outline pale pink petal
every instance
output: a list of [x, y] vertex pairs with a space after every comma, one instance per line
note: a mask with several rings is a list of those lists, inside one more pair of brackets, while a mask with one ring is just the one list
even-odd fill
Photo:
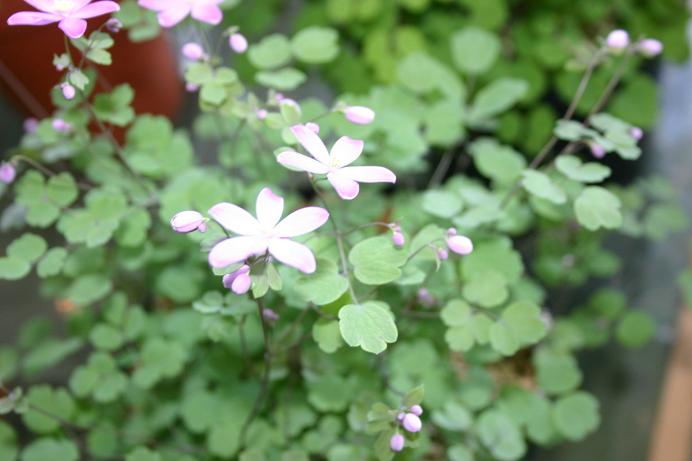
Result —
[[375, 112], [371, 109], [367, 107], [361, 106], [351, 106], [344, 109], [344, 114], [347, 119], [353, 123], [363, 125], [372, 123], [375, 117]]
[[358, 182], [371, 183], [377, 183], [381, 182], [396, 183], [396, 177], [394, 173], [387, 168], [376, 166], [355, 166], [353, 167], [340, 168], [339, 173], [349, 178]]
[[225, 202], [221, 202], [209, 209], [209, 214], [216, 221], [229, 231], [242, 235], [258, 235], [261, 231], [261, 227], [258, 221], [248, 212], [239, 206]]
[[213, 4], [198, 4], [193, 5], [192, 12], [192, 17], [197, 20], [214, 25], [218, 24], [222, 21], [223, 15], [221, 9], [217, 6]]
[[86, 31], [87, 23], [84, 19], [73, 17], [68, 17], [60, 21], [58, 26], [67, 36], [74, 39], [82, 37]]
[[329, 213], [326, 209], [318, 207], [306, 207], [295, 211], [282, 220], [275, 228], [276, 235], [280, 237], [294, 237], [308, 233], [322, 226], [329, 219]]
[[55, 0], [24, 0], [25, 2], [37, 9], [46, 12], [55, 12]]
[[141, 7], [152, 10], [157, 11], [161, 11], [168, 8], [170, 5], [170, 0], [139, 0], [138, 3]]
[[87, 5], [73, 13], [71, 16], [84, 19], [91, 18], [112, 13], [120, 10], [120, 8], [118, 4], [112, 1], [97, 1]]
[[222, 268], [243, 261], [251, 256], [264, 253], [267, 249], [267, 240], [260, 237], [250, 237], [245, 236], [230, 238], [223, 240], [215, 245], [210, 252], [208, 256], [208, 261], [211, 267]]
[[298, 269], [305, 273], [313, 273], [316, 269], [316, 263], [315, 258], [310, 249], [303, 245], [287, 239], [277, 238], [270, 240], [268, 248], [271, 255], [276, 259], [282, 263]]
[[291, 130], [302, 146], [315, 158], [322, 163], [326, 165], [330, 165], [330, 157], [326, 147], [322, 140], [312, 131], [303, 125], [296, 125], [290, 128]]
[[356, 140], [346, 136], [343, 136], [336, 141], [331, 150], [331, 154], [332, 164], [342, 167], [350, 164], [358, 158], [362, 153], [364, 146], [364, 142], [361, 140]]
[[264, 187], [260, 192], [256, 201], [256, 213], [259, 223], [266, 229], [272, 229], [280, 220], [283, 213], [284, 202], [283, 198], [273, 193], [272, 189]]
[[159, 23], [162, 27], [169, 28], [173, 27], [185, 19], [186, 16], [190, 14], [191, 8], [189, 5], [182, 3], [184, 4], [177, 4], [163, 10], [158, 13], [158, 19]]
[[251, 286], [252, 281], [250, 276], [247, 272], [242, 274], [238, 275], [232, 283], [231, 288], [234, 293], [240, 295], [248, 292]]
[[307, 156], [291, 151], [286, 151], [280, 153], [277, 157], [277, 161], [281, 164], [289, 168], [301, 171], [304, 171], [317, 174], [325, 174], [330, 170], [327, 166]]
[[59, 16], [54, 14], [38, 12], [19, 12], [10, 16], [7, 21], [8, 25], [12, 26], [19, 25], [31, 25], [36, 26], [49, 24], [57, 22], [63, 19]]
[[342, 170], [338, 170], [332, 172], [327, 175], [329, 181], [335, 189], [338, 194], [342, 199], [351, 200], [357, 196], [359, 192], [359, 186], [357, 182], [342, 174]]

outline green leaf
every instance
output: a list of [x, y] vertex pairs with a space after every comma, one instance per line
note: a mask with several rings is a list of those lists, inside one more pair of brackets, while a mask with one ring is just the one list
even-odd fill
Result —
[[528, 84], [523, 80], [511, 78], [501, 78], [494, 81], [479, 91], [475, 98], [470, 110], [469, 116], [475, 123], [491, 118], [500, 114], [510, 108], [522, 98], [523, 98], [528, 90]]
[[451, 445], [447, 451], [447, 456], [450, 461], [473, 461], [474, 459], [472, 452], [469, 449], [462, 445]]
[[163, 461], [161, 455], [145, 447], [138, 447], [133, 450], [129, 452], [125, 458], [125, 461]]
[[568, 141], [577, 141], [586, 137], [594, 135], [594, 131], [586, 127], [581, 123], [571, 120], [558, 120], [557, 124], [554, 130], [554, 134], [560, 139]]
[[552, 413], [555, 426], [562, 435], [569, 440], [577, 441], [582, 439], [597, 428], [600, 422], [599, 407], [597, 400], [592, 396], [585, 392], [577, 392], [568, 396], [562, 398], [555, 402]]
[[331, 28], [312, 26], [298, 32], [291, 40], [291, 49], [295, 57], [301, 61], [310, 64], [316, 64], [325, 63], [333, 60], [337, 55], [339, 51], [337, 31]]
[[291, 54], [291, 46], [288, 40], [284, 35], [278, 34], [273, 34], [266, 37], [259, 42], [250, 46], [248, 53], [248, 57], [251, 63], [256, 67], [260, 69], [275, 69], [285, 64], [290, 60]]
[[610, 176], [611, 172], [610, 168], [595, 162], [583, 163], [578, 157], [570, 155], [564, 155], [558, 157], [555, 162], [556, 168], [567, 177], [576, 181], [587, 183], [595, 183], [600, 182]]
[[470, 145], [469, 150], [473, 158], [475, 167], [485, 176], [492, 179], [500, 184], [511, 184], [517, 180], [526, 166], [526, 162], [523, 156], [510, 147], [499, 144], [495, 139], [489, 138], [479, 138]]
[[61, 273], [63, 266], [68, 255], [67, 250], [63, 248], [52, 248], [47, 252], [39, 262], [37, 266], [37, 274], [42, 278], [58, 275]]
[[427, 191], [423, 194], [422, 205], [423, 209], [431, 215], [443, 218], [451, 218], [457, 215], [463, 208], [463, 202], [460, 196], [454, 192], [432, 189]]
[[423, 402], [424, 396], [424, 385], [419, 385], [407, 393], [402, 400], [402, 405], [406, 407], [410, 407], [415, 405], [419, 405]]
[[503, 461], [509, 461], [516, 460], [522, 457], [526, 451], [526, 446], [523, 438], [518, 428], [506, 414], [496, 410], [489, 410], [481, 414], [476, 424], [477, 431], [481, 441], [487, 450], [497, 459]]
[[0, 260], [0, 279], [7, 280], [18, 280], [28, 275], [31, 269], [31, 264], [22, 259], [10, 257], [2, 257]]
[[320, 319], [312, 325], [312, 336], [315, 341], [322, 350], [327, 353], [333, 353], [341, 347], [343, 343], [340, 331], [340, 326], [339, 322], [335, 320]]
[[337, 264], [330, 260], [319, 259], [315, 273], [298, 278], [294, 287], [298, 294], [306, 300], [318, 306], [329, 304], [337, 300], [348, 288], [348, 280], [343, 276], [338, 273]]
[[37, 235], [30, 233], [26, 233], [19, 238], [14, 240], [7, 248], [7, 255], [11, 258], [21, 259], [31, 264], [38, 260], [45, 252], [47, 248], [47, 244], [43, 238]]
[[106, 324], [97, 324], [91, 331], [89, 336], [91, 342], [97, 349], [101, 349], [109, 351], [118, 349], [123, 343], [123, 336], [121, 332], [113, 326]]
[[574, 209], [577, 219], [581, 225], [590, 230], [594, 231], [602, 227], [608, 229], [614, 229], [618, 228], [622, 225], [623, 219], [620, 209], [621, 205], [619, 199], [609, 191], [601, 187], [595, 186], [591, 186], [585, 188], [576, 199], [574, 203]]
[[355, 269], [354, 272], [356, 278], [361, 282], [368, 285], [382, 285], [396, 280], [402, 273], [400, 267], [407, 261], [407, 254], [404, 250], [395, 248], [392, 243], [390, 238], [386, 236], [378, 236], [361, 241], [352, 248], [349, 254], [349, 260]]
[[386, 349], [388, 343], [396, 342], [398, 335], [397, 327], [394, 322], [394, 318], [386, 303], [378, 301], [367, 301], [359, 305], [352, 304], [342, 307], [339, 311], [339, 327], [343, 338], [350, 347], [360, 347], [367, 352], [378, 354]]
[[473, 322], [473, 313], [471, 307], [465, 302], [461, 300], [452, 300], [445, 305], [441, 312], [441, 317], [444, 323], [449, 327], [445, 335], [445, 339], [449, 345], [450, 349], [457, 351], [469, 351], [475, 342], [475, 330]]
[[22, 452], [21, 457], [22, 461], [78, 461], [79, 457], [79, 451], [75, 443], [67, 439], [40, 438], [28, 445]]
[[656, 324], [649, 314], [639, 311], [630, 311], [625, 314], [617, 325], [616, 332], [616, 337], [622, 345], [633, 348], [640, 347], [646, 344], [654, 336]]
[[582, 382], [582, 374], [575, 358], [570, 354], [544, 349], [540, 349], [534, 356], [534, 364], [536, 368], [538, 384], [547, 394], [561, 394], [575, 389]]
[[262, 85], [279, 90], [288, 91], [295, 89], [305, 82], [307, 78], [305, 74], [299, 70], [291, 67], [275, 71], [266, 71], [258, 72], [255, 77], [256, 81]]
[[489, 70], [497, 59], [501, 50], [501, 46], [499, 38], [494, 34], [477, 27], [470, 26], [451, 34], [451, 48], [453, 61], [457, 68], [463, 72], [468, 74], [475, 75], [481, 74]]
[[29, 408], [22, 415], [23, 422], [31, 430], [36, 433], [45, 434], [53, 432], [57, 430], [61, 427], [61, 423], [53, 417], [47, 415], [46, 413], [53, 415], [58, 415], [64, 420], [70, 421], [76, 408], [73, 398], [64, 389], [54, 389], [49, 386], [42, 385], [32, 387], [27, 394], [26, 398], [29, 404]]
[[161, 380], [174, 377], [183, 371], [183, 367], [187, 359], [187, 355], [186, 351], [181, 344], [177, 342], [169, 341], [158, 338], [154, 338], [147, 341], [142, 348], [139, 365], [132, 376], [133, 383], [143, 389], [149, 389]]
[[33, 169], [25, 173], [16, 185], [17, 202], [27, 208], [26, 219], [28, 224], [40, 227], [46, 227], [52, 223], [59, 217], [61, 209], [71, 205], [78, 196], [78, 189], [72, 176], [67, 173], [61, 173], [51, 177], [46, 183], [41, 174]]
[[465, 407], [459, 403], [453, 400], [451, 400], [446, 402], [442, 410], [435, 410], [432, 414], [432, 420], [437, 426], [450, 431], [464, 431], [468, 430], [472, 422], [472, 416], [470, 411]]
[[448, 97], [447, 105], [454, 105], [461, 109], [462, 101], [465, 95], [465, 88], [455, 73], [443, 63], [423, 52], [413, 52], [407, 56], [399, 65], [397, 69], [397, 78], [404, 86], [414, 92], [425, 94], [437, 90]]
[[509, 294], [506, 280], [502, 273], [494, 270], [486, 270], [481, 272], [472, 273], [468, 278], [464, 284], [462, 290], [462, 295], [470, 302], [486, 308], [494, 307], [503, 303], [508, 298]]
[[522, 185], [528, 192], [537, 197], [551, 202], [558, 205], [566, 202], [567, 198], [563, 190], [553, 183], [549, 177], [545, 174], [534, 170], [525, 170], [523, 173]]
[[112, 290], [112, 282], [107, 276], [100, 274], [94, 274], [80, 277], [73, 282], [68, 289], [67, 293], [67, 297], [78, 306], [83, 306], [91, 304], [105, 297]]
[[70, 378], [69, 385], [71, 390], [76, 396], [84, 398], [89, 396], [97, 402], [105, 403], [114, 401], [120, 395], [124, 392], [128, 384], [128, 380], [126, 375], [119, 371], [113, 358], [106, 353], [96, 352], [91, 355], [86, 365], [80, 366], [75, 370]]
[[134, 97], [134, 92], [128, 84], [118, 85], [111, 93], [100, 93], [95, 96], [93, 106], [94, 113], [99, 120], [118, 126], [124, 126], [133, 121], [135, 115], [134, 111], [130, 105]]

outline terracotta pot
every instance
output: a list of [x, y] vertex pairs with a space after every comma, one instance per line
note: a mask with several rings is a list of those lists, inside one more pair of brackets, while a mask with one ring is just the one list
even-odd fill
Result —
[[[61, 75], [52, 65], [52, 57], [65, 51], [63, 34], [55, 24], [43, 26], [7, 26], [7, 18], [16, 11], [32, 11], [32, 7], [20, 0], [3, 0], [0, 4], [0, 86], [25, 113], [37, 117], [45, 117], [53, 111], [50, 95], [51, 88], [59, 83]], [[134, 108], [137, 113], [152, 113], [172, 117], [176, 115], [181, 106], [183, 95], [183, 85], [177, 71], [176, 55], [168, 37], [164, 33], [149, 41], [135, 43], [128, 40], [126, 31], [114, 35], [115, 44], [111, 51], [114, 60], [112, 66], [98, 66], [101, 77], [97, 83], [100, 90], [105, 90], [122, 83], [129, 83], [135, 90]], [[87, 34], [100, 26], [109, 16], [90, 19]]]

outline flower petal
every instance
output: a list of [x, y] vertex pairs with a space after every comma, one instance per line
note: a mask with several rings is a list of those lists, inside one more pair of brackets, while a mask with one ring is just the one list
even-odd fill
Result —
[[277, 161], [286, 167], [300, 171], [304, 171], [317, 174], [325, 174], [330, 170], [327, 166], [305, 155], [290, 151], [286, 151], [280, 153], [277, 157]]
[[310, 249], [303, 245], [288, 239], [278, 238], [270, 240], [268, 248], [271, 255], [279, 261], [285, 264], [298, 269], [305, 273], [313, 273], [316, 269], [316, 263], [315, 258]]
[[209, 214], [216, 221], [226, 229], [235, 233], [242, 235], [258, 235], [261, 231], [261, 227], [258, 221], [248, 212], [244, 209], [236, 205], [227, 202], [223, 202], [215, 205], [209, 209]]
[[10, 16], [7, 21], [8, 25], [12, 26], [17, 25], [31, 25], [36, 26], [49, 24], [60, 21], [62, 18], [59, 16], [54, 14], [38, 12], [19, 12]]
[[340, 168], [339, 173], [349, 178], [358, 182], [371, 183], [377, 183], [381, 182], [396, 183], [396, 176], [392, 171], [386, 168], [377, 166], [355, 166], [353, 167]]
[[198, 4], [193, 5], [192, 12], [192, 17], [197, 20], [214, 25], [218, 24], [222, 21], [223, 15], [221, 9], [217, 6], [213, 4]]
[[343, 136], [336, 141], [331, 150], [330, 156], [331, 154], [332, 163], [342, 167], [350, 164], [358, 158], [362, 153], [364, 146], [364, 141], [353, 139], [347, 136]]
[[119, 11], [120, 7], [116, 2], [112, 1], [98, 1], [91, 3], [76, 11], [72, 16], [84, 19], [91, 18], [112, 13], [113, 12]]
[[315, 158], [320, 162], [326, 165], [330, 165], [330, 157], [325, 145], [318, 135], [303, 125], [295, 125], [290, 128], [291, 130], [302, 146]]
[[86, 31], [87, 23], [84, 19], [82, 19], [75, 17], [68, 17], [61, 20], [58, 25], [61, 30], [69, 37], [74, 39], [82, 37]]
[[278, 237], [293, 237], [305, 234], [314, 230], [325, 224], [329, 217], [329, 213], [326, 209], [319, 207], [306, 207], [295, 211], [282, 220], [275, 228], [275, 232]]
[[45, 12], [55, 12], [55, 4], [54, 0], [24, 0], [24, 1], [38, 10]]
[[174, 6], [168, 7], [158, 13], [158, 19], [159, 23], [162, 27], [169, 28], [173, 27], [185, 19], [186, 16], [190, 14], [191, 8], [189, 5], [182, 3], [180, 4], [175, 4]]
[[209, 265], [215, 268], [222, 268], [245, 260], [250, 256], [264, 253], [267, 249], [267, 240], [259, 237], [250, 237], [245, 236], [241, 237], [235, 237], [222, 240], [213, 247], [208, 256]]
[[256, 201], [256, 213], [259, 223], [266, 229], [271, 229], [275, 227], [280, 220], [283, 213], [284, 203], [284, 199], [276, 194], [269, 188], [265, 187], [260, 192]]
[[332, 172], [327, 175], [327, 178], [341, 198], [347, 200], [352, 200], [359, 194], [359, 186], [357, 182], [351, 179], [342, 173], [343, 170], [338, 170]]
[[169, 1], [171, 0], [139, 0], [138, 3], [141, 7], [152, 10], [157, 11], [161, 11], [168, 8], [170, 4]]

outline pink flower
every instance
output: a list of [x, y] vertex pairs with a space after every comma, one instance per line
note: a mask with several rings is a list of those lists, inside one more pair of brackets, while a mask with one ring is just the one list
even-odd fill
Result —
[[638, 127], [632, 127], [629, 131], [629, 132], [633, 139], [637, 141], [641, 140], [643, 138], [644, 134], [642, 129]]
[[405, 236], [399, 231], [394, 231], [392, 235], [392, 242], [395, 246], [400, 248], [404, 246], [405, 244]]
[[189, 14], [195, 19], [209, 24], [216, 25], [220, 23], [223, 17], [223, 13], [218, 6], [224, 0], [139, 0], [139, 5], [143, 7], [157, 12], [159, 24], [163, 27], [170, 28], [183, 21]]
[[189, 82], [187, 82], [185, 86], [186, 91], [192, 93], [193, 93], [199, 90], [199, 85]]
[[269, 188], [264, 188], [258, 195], [256, 203], [256, 218], [242, 208], [230, 203], [218, 203], [209, 210], [209, 214], [223, 227], [239, 236], [225, 239], [215, 245], [209, 254], [208, 260], [211, 267], [220, 268], [243, 261], [250, 257], [268, 253], [278, 261], [307, 273], [313, 273], [316, 268], [315, 258], [310, 249], [305, 246], [289, 239], [311, 232], [324, 224], [330, 216], [326, 209], [318, 207], [306, 207], [295, 211], [282, 220], [284, 199], [274, 194]]
[[197, 61], [206, 57], [203, 47], [197, 43], [191, 42], [187, 42], [189, 43], [184, 44], [181, 51], [183, 56], [187, 59], [193, 61]]
[[2, 163], [0, 166], [0, 182], [7, 184], [11, 184], [14, 180], [16, 176], [16, 170], [14, 166], [10, 163]]
[[412, 413], [407, 413], [402, 421], [402, 425], [406, 431], [414, 433], [419, 432], [422, 428], [422, 422], [418, 416]]
[[119, 19], [115, 18], [111, 18], [106, 21], [106, 22], [105, 26], [108, 31], [112, 33], [118, 33], [123, 28], [123, 24]]
[[61, 83], [60, 88], [64, 98], [67, 100], [71, 100], [75, 97], [76, 93], [76, 90], [71, 84], [67, 83]]
[[319, 134], [320, 130], [320, 128], [318, 124], [311, 122], [309, 122], [304, 125], [307, 127], [307, 128], [316, 134]]
[[423, 412], [423, 410], [421, 406], [419, 405], [414, 405], [410, 407], [411, 414], [412, 413], [416, 415], [416, 416], [420, 416]]
[[405, 443], [405, 439], [402, 434], [395, 433], [390, 439], [390, 449], [395, 452], [399, 452], [403, 450]]
[[262, 316], [265, 321], [270, 322], [274, 322], [278, 320], [279, 319], [279, 315], [273, 310], [269, 308], [264, 308], [262, 311]]
[[446, 260], [449, 258], [449, 254], [447, 250], [443, 248], [438, 248], [436, 254], [437, 254], [437, 258], [442, 261]]
[[342, 109], [342, 110], [347, 120], [355, 124], [368, 124], [372, 123], [375, 117], [375, 112], [371, 109], [367, 107], [361, 106], [349, 106]]
[[238, 33], [234, 33], [229, 36], [229, 47], [235, 52], [239, 54], [243, 54], [248, 48], [248, 43], [246, 38], [242, 34]]
[[64, 120], [60, 118], [57, 118], [52, 121], [52, 126], [55, 131], [61, 133], [67, 133], [72, 130], [72, 125]]
[[622, 30], [615, 30], [610, 32], [606, 39], [606, 44], [608, 48], [612, 51], [618, 52], [624, 50], [628, 46], [630, 42], [629, 35], [626, 31]]
[[265, 120], [268, 114], [267, 110], [263, 109], [257, 109], [256, 111], [256, 115], [259, 120]]
[[244, 265], [232, 273], [223, 276], [222, 281], [225, 288], [231, 289], [235, 293], [240, 295], [248, 292], [251, 286], [250, 268], [248, 265]]
[[651, 58], [656, 56], [663, 52], [663, 44], [659, 40], [653, 39], [645, 39], [638, 42], [637, 48], [642, 55], [646, 57]]
[[304, 171], [315, 174], [326, 174], [327, 178], [341, 198], [348, 200], [355, 198], [359, 192], [359, 182], [370, 183], [378, 183], [383, 182], [396, 183], [396, 176], [389, 169], [377, 166], [348, 166], [360, 156], [363, 150], [364, 144], [362, 140], [355, 140], [345, 136], [338, 139], [329, 152], [321, 139], [313, 132], [304, 125], [296, 125], [290, 128], [298, 140], [314, 159], [292, 151], [281, 152], [276, 159], [283, 165], [300, 171]]
[[605, 148], [599, 144], [595, 143], [590, 143], [590, 147], [592, 155], [596, 158], [600, 159], [604, 157], [606, 153]]
[[473, 242], [468, 237], [461, 235], [457, 235], [457, 232], [455, 228], [448, 229], [446, 242], [449, 249], [458, 254], [463, 255], [467, 255], [473, 252]]
[[430, 307], [434, 306], [436, 301], [427, 288], [420, 288], [417, 293], [417, 299], [419, 303], [425, 307]]
[[206, 229], [206, 220], [203, 215], [196, 211], [182, 211], [173, 216], [170, 223], [174, 231], [181, 233], [188, 233], [197, 230], [203, 233]]
[[59, 28], [69, 37], [74, 39], [82, 37], [86, 30], [87, 24], [86, 19], [112, 13], [120, 9], [117, 3], [113, 1], [97, 1], [92, 3], [91, 0], [23, 0], [40, 11], [28, 11], [18, 12], [10, 16], [6, 22], [10, 25], [27, 25], [36, 26], [57, 23]]
[[24, 120], [23, 125], [25, 132], [30, 133], [34, 133], [37, 129], [39, 125], [39, 121], [35, 118], [31, 117]]

